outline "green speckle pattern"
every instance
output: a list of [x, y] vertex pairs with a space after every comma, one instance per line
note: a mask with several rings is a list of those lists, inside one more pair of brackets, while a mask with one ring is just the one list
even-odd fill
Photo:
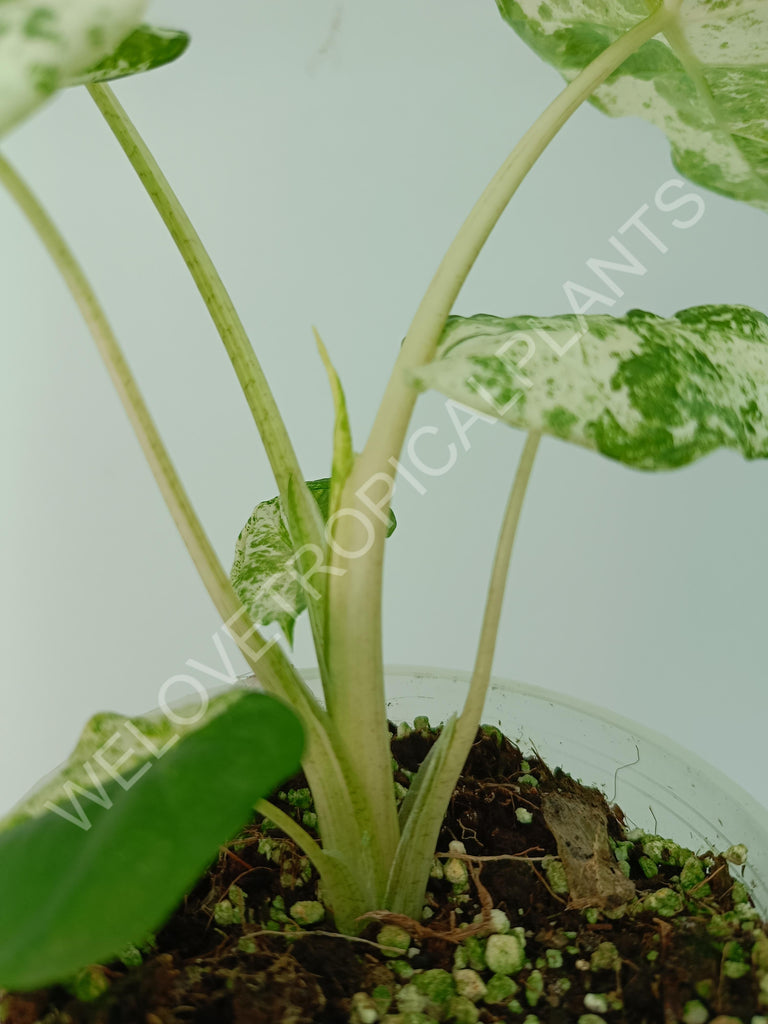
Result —
[[594, 450], [636, 469], [657, 470], [682, 467], [718, 448], [734, 448], [747, 459], [768, 458], [768, 317], [744, 306], [709, 305], [686, 309], [667, 319], [635, 309], [623, 317], [566, 315], [548, 318], [526, 316], [504, 319], [487, 315], [449, 318], [433, 362], [413, 372], [412, 381], [421, 388], [433, 388], [454, 399], [516, 427], [541, 431]]
[[[280, 498], [272, 498], [257, 505], [238, 538], [230, 577], [235, 590], [256, 625], [265, 625], [277, 622], [290, 643], [292, 643], [295, 620], [307, 606], [307, 592], [302, 584], [284, 510]], [[327, 520], [330, 486], [328, 478], [306, 483], [320, 508], [323, 519]]]
[[87, 38], [90, 45], [96, 48], [101, 48], [104, 44], [104, 33], [102, 28], [96, 25], [89, 29], [87, 33]]
[[36, 94], [42, 99], [44, 99], [53, 94], [60, 86], [60, 74], [59, 70], [55, 65], [49, 64], [36, 64], [29, 67], [30, 82]]
[[36, 0], [4, 0], [2, 7], [2, 29], [0, 33], [0, 135], [16, 124], [72, 77], [107, 57], [140, 24], [148, 0], [50, 0], [46, 4]]
[[[236, 593], [256, 625], [278, 624], [288, 640], [292, 644], [295, 620], [307, 606], [307, 594], [313, 583], [313, 575], [308, 573], [304, 585], [289, 533], [287, 520], [280, 498], [276, 497], [260, 503], [255, 509], [238, 537], [230, 578]], [[307, 482], [307, 486], [318, 504], [324, 522], [328, 521], [331, 481], [327, 478]], [[391, 535], [397, 525], [394, 515], [390, 510], [390, 523], [387, 536]], [[326, 561], [319, 563], [315, 585], [322, 575], [321, 565], [328, 565]]]
[[149, 71], [170, 63], [182, 55], [189, 44], [190, 38], [185, 32], [142, 25], [126, 38], [117, 49], [106, 58], [80, 74], [69, 76], [65, 84], [69, 86], [88, 83], [110, 81]]
[[[717, 3], [712, 0], [684, 0], [664, 34], [649, 41], [619, 67], [596, 92], [591, 102], [609, 116], [637, 115], [661, 128], [670, 140], [675, 168], [689, 179], [716, 192], [768, 209], [768, 5], [758, 0]], [[569, 81], [614, 40], [649, 15], [647, 0], [546, 0], [496, 0], [501, 16], [538, 55], [557, 68]]]
[[59, 44], [61, 40], [57, 30], [57, 21], [56, 14], [51, 7], [36, 7], [31, 13], [22, 27], [23, 34], [31, 39], [47, 40]]
[[557, 406], [547, 414], [547, 420], [550, 432], [556, 436], [567, 439], [572, 428], [577, 423], [577, 416], [573, 413], [561, 406]]

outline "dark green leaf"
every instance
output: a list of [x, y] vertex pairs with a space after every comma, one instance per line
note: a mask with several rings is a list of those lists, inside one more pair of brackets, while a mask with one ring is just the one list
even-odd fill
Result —
[[82, 72], [68, 77], [62, 84], [68, 86], [109, 81], [145, 72], [171, 63], [184, 53], [190, 41], [189, 35], [182, 31], [158, 28], [147, 25], [142, 25], [126, 38], [114, 52], [104, 59]]
[[148, 932], [160, 925], [225, 843], [247, 822], [254, 804], [296, 770], [302, 752], [302, 732], [290, 709], [267, 695], [235, 690], [211, 701], [201, 721], [193, 721], [201, 706], [172, 713], [190, 720], [180, 726], [159, 713], [131, 720], [110, 713], [92, 718], [68, 764], [0, 825], [0, 987], [12, 990], [34, 989], [65, 978], [88, 963], [107, 962], [128, 944], [140, 943]]

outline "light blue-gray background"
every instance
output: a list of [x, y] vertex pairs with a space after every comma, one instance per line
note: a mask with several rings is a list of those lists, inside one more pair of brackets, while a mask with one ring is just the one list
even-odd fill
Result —
[[[459, 223], [507, 151], [562, 86], [503, 24], [491, 0], [311, 0], [281, 6], [271, 0], [159, 0], [149, 10], [153, 22], [191, 30], [194, 45], [178, 65], [116, 88], [164, 168], [227, 281], [281, 404], [308, 478], [327, 474], [332, 416], [327, 387], [309, 330], [318, 325], [345, 384], [357, 440], [363, 439], [410, 316]], [[154, 705], [160, 685], [190, 658], [214, 665], [217, 618], [167, 514], [79, 315], [43, 251], [8, 198], [0, 195], [0, 266], [4, 367], [0, 382], [4, 527], [0, 559], [3, 713], [0, 722], [0, 811], [66, 755], [87, 715], [105, 707], [135, 714]], [[657, 728], [702, 755], [768, 805], [766, 647], [768, 468], [722, 452], [677, 473], [653, 476], [624, 469], [590, 453], [546, 439], [535, 469], [514, 556], [495, 672], [585, 698]], [[93, 279], [221, 558], [229, 564], [236, 534], [256, 502], [275, 493], [268, 468], [229, 366], [181, 261], [88, 96], [81, 90], [61, 97], [6, 139], [4, 148], [47, 204]], [[706, 193], [704, 218], [685, 232], [652, 206], [655, 190], [675, 175], [661, 134], [638, 121], [613, 122], [586, 108], [564, 129], [513, 201], [459, 299], [458, 313], [566, 313], [563, 282], [594, 283], [585, 261], [613, 255], [607, 239], [646, 202], [648, 224], [669, 247], [662, 255], [636, 233], [624, 239], [648, 269], [643, 277], [626, 277], [626, 292], [611, 312], [642, 306], [663, 315], [700, 302], [741, 302], [767, 311], [768, 222], [766, 215]], [[401, 526], [388, 546], [384, 639], [389, 662], [470, 668], [496, 530], [523, 436], [501, 426], [478, 425], [453, 471], [430, 481], [425, 497], [402, 485], [395, 501]], [[422, 459], [440, 462], [455, 435], [439, 396], [425, 397], [414, 424], [439, 428], [418, 446]], [[305, 627], [295, 645], [299, 665], [313, 660]]]

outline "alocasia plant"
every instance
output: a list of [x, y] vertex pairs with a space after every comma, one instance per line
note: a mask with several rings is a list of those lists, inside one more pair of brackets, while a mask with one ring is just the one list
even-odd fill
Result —
[[[538, 157], [573, 112], [588, 99], [610, 115], [640, 114], [667, 132], [678, 172], [718, 192], [764, 208], [768, 183], [768, 11], [758, 2], [709, 0], [498, 2], [502, 15], [531, 47], [560, 69], [569, 83], [515, 147], [470, 213], [440, 264], [403, 341], [369, 436], [359, 453], [353, 445], [343, 388], [318, 337], [334, 400], [335, 422], [327, 480], [306, 481], [253, 347], [209, 256], [146, 145], [104, 81], [169, 62], [185, 48], [184, 34], [142, 27], [143, 5], [126, 2], [34, 5], [7, 0], [1, 11], [0, 57], [12, 53], [0, 76], [0, 127], [9, 127], [61, 85], [84, 83], [137, 172], [187, 263], [231, 360], [274, 472], [278, 495], [265, 495], [241, 533], [231, 575], [222, 567], [182, 487], [99, 303], [63, 239], [20, 176], [0, 158], [0, 176], [48, 248], [86, 318], [172, 515], [214, 603], [266, 694], [218, 698], [193, 717], [164, 708], [167, 722], [96, 717], [67, 767], [4, 822], [0, 834], [0, 898], [21, 915], [26, 867], [46, 880], [37, 914], [21, 929], [7, 916], [0, 929], [0, 985], [28, 988], [62, 978], [82, 963], [108, 957], [158, 923], [221, 842], [242, 824], [254, 804], [296, 841], [318, 870], [338, 929], [354, 933], [364, 912], [383, 908], [418, 918], [443, 814], [479, 724], [490, 674], [507, 569], [524, 494], [541, 433], [551, 433], [641, 470], [675, 469], [719, 447], [733, 447], [750, 459], [768, 456], [768, 319], [744, 306], [698, 306], [667, 318], [634, 310], [619, 319], [575, 307], [556, 317], [450, 316], [457, 294], [497, 220]], [[419, 390], [429, 387], [529, 432], [507, 506], [491, 575], [475, 666], [465, 705], [450, 717], [399, 807], [392, 782], [383, 680], [381, 593], [385, 542], [394, 525], [389, 505], [397, 462]], [[317, 809], [320, 842], [263, 797], [296, 767], [300, 754], [299, 721], [306, 739], [301, 762]], [[320, 705], [282, 647], [258, 628], [276, 622], [290, 642], [296, 617], [308, 610], [325, 698]], [[197, 790], [205, 794], [193, 840], [181, 842], [170, 804]], [[98, 917], [104, 900], [146, 886], [143, 902], [113, 898], [108, 926]], [[54, 844], [70, 851], [64, 861], [27, 859]], [[99, 811], [92, 817], [72, 814], [72, 794]], [[184, 846], [184, 862], [168, 853]]]

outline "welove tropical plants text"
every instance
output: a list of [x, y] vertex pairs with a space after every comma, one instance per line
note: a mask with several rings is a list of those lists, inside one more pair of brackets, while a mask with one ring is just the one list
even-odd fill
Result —
[[[105, 960], [158, 925], [224, 842], [245, 822], [255, 806], [295, 841], [319, 871], [324, 897], [339, 929], [353, 934], [367, 911], [388, 910], [418, 918], [445, 809], [480, 723], [514, 536], [540, 435], [550, 433], [642, 470], [680, 467], [719, 447], [737, 448], [748, 460], [768, 456], [768, 318], [742, 306], [702, 306], [665, 318], [635, 310], [620, 318], [590, 312], [599, 292], [570, 294], [571, 309], [557, 317], [450, 316], [462, 284], [502, 212], [539, 155], [574, 111], [588, 99], [610, 115], [638, 114], [666, 131], [677, 173], [702, 186], [761, 208], [768, 207], [768, 13], [758, 2], [703, 0], [553, 0], [545, 4], [497, 0], [502, 16], [532, 48], [562, 72], [568, 84], [513, 149], [472, 210], [444, 257], [406, 333], [368, 439], [355, 450], [342, 386], [320, 337], [316, 337], [335, 403], [329, 478], [307, 483], [252, 345], [211, 260], [157, 164], [105, 81], [172, 62], [187, 46], [185, 33], [144, 26], [145, 2], [122, 0], [37, 3], [7, 0], [0, 10], [0, 130], [8, 130], [60, 87], [85, 85], [142, 181], [190, 270], [229, 355], [271, 463], [279, 494], [259, 504], [241, 533], [231, 574], [220, 564], [181, 484], [99, 302], [60, 234], [19, 174], [0, 156], [0, 176], [47, 247], [85, 317], [172, 515], [216, 607], [265, 693], [233, 690], [212, 698], [203, 691], [181, 709], [162, 701], [160, 712], [140, 719], [97, 714], [67, 764], [12, 813], [0, 830], [0, 985], [23, 990], [65, 978], [87, 963]], [[401, 802], [397, 799], [391, 773], [381, 637], [381, 589], [385, 543], [396, 522], [388, 505], [417, 394], [426, 388], [529, 432], [499, 533], [471, 684], [463, 708], [451, 716]], [[302, 760], [317, 811], [319, 841], [265, 798]], [[319, 703], [268, 626], [275, 622], [290, 642], [295, 619], [308, 611], [325, 699]], [[674, 178], [654, 198], [661, 209], [677, 209], [681, 224], [696, 216], [697, 200]], [[637, 259], [617, 240], [617, 261], [597, 268], [609, 291], [617, 274], [637, 272]], [[200, 816], [192, 822], [185, 815], [186, 795], [194, 792]]]

